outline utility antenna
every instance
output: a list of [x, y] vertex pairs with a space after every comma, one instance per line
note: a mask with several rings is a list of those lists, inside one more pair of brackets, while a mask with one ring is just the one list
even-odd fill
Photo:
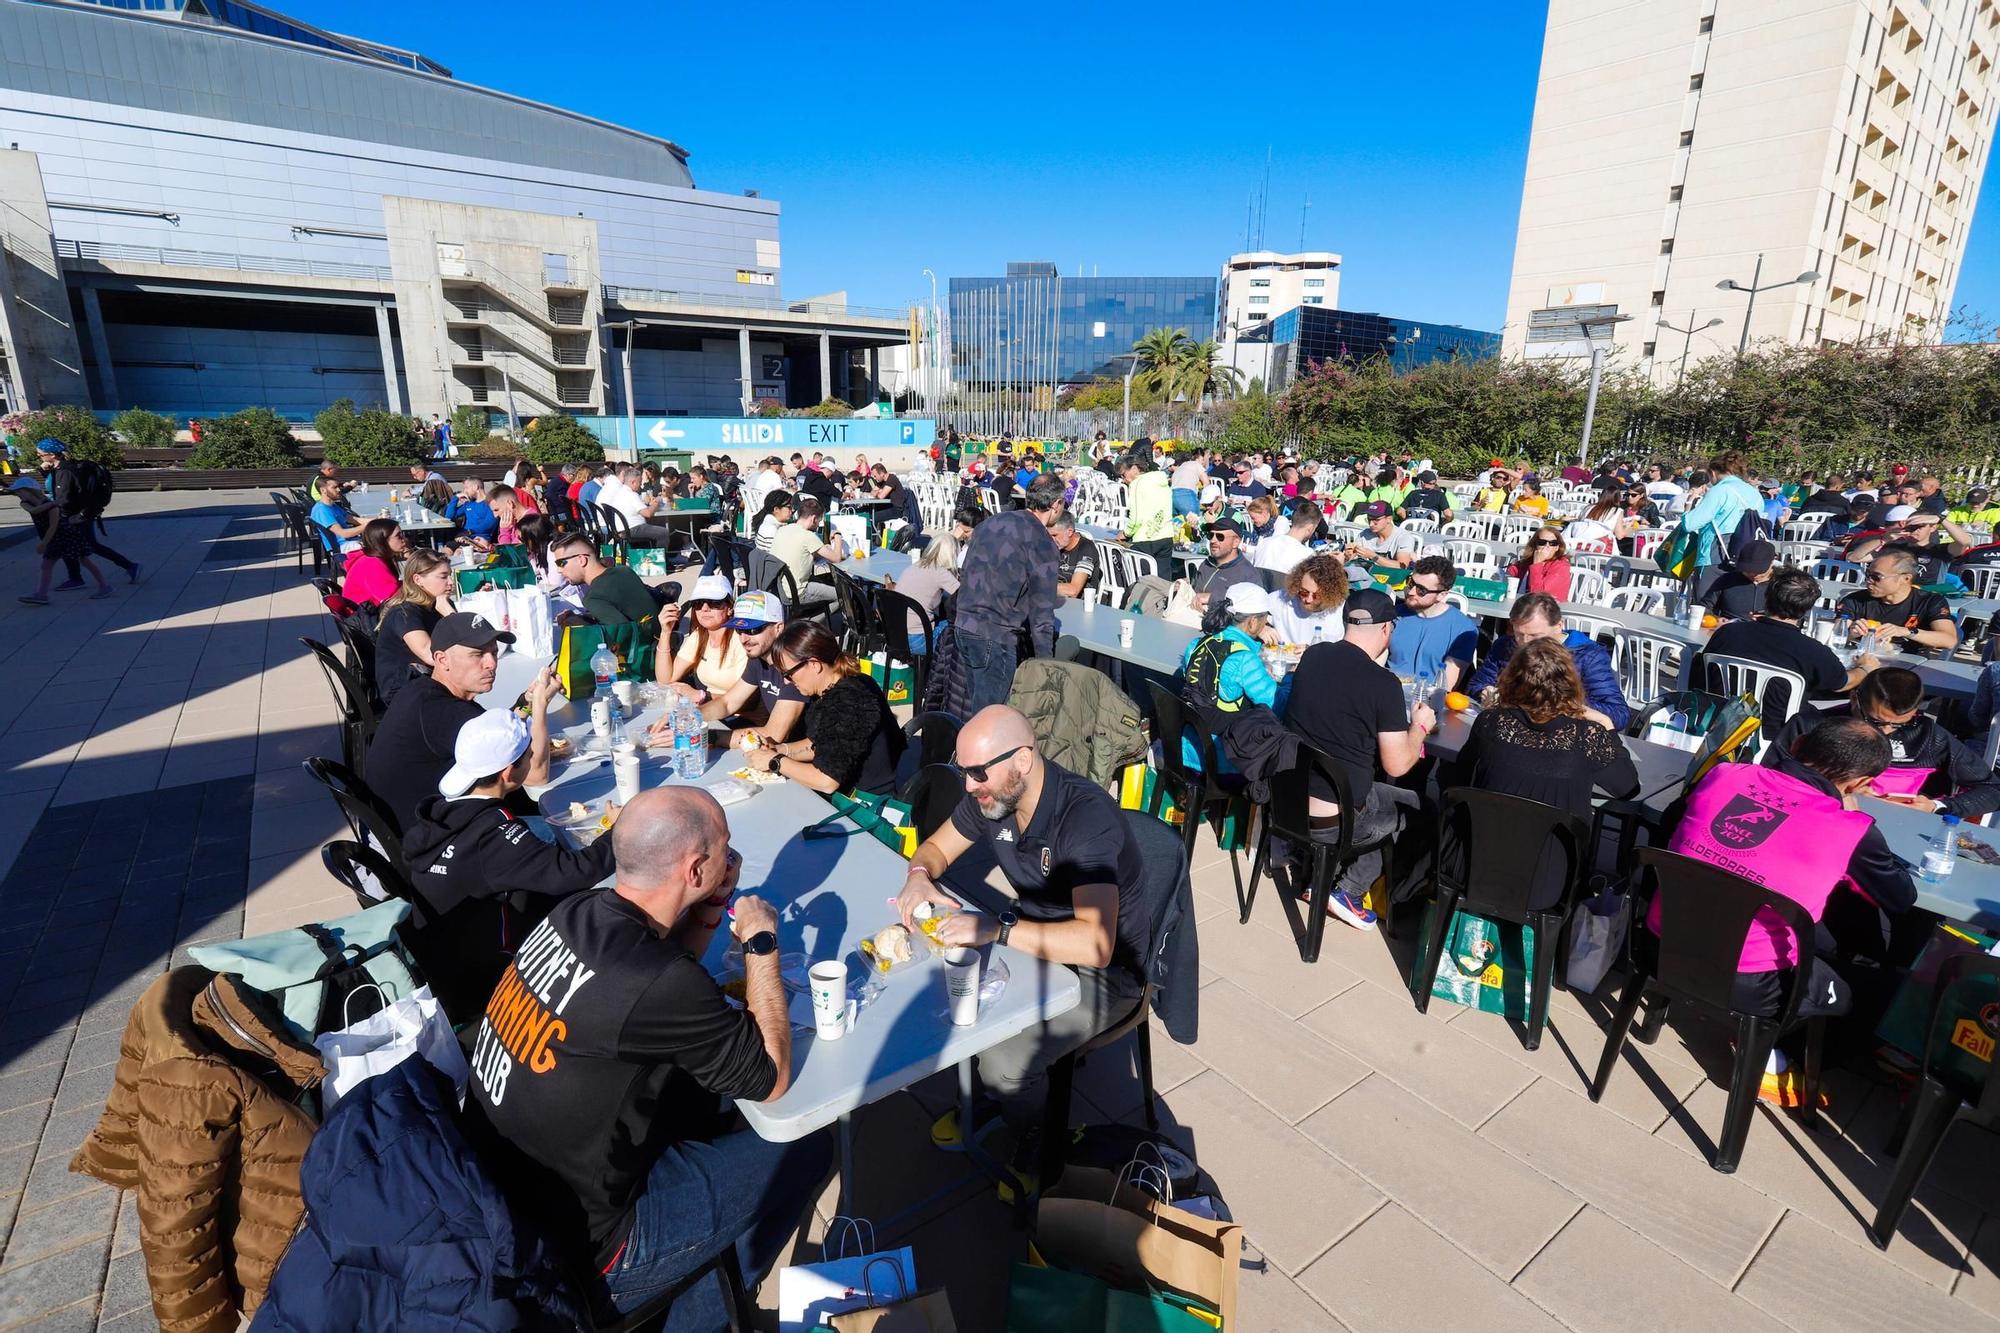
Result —
[[1268, 210], [1268, 194], [1272, 153], [1271, 147], [1267, 144], [1267, 158], [1262, 189], [1262, 196], [1259, 203], [1258, 213], [1256, 249], [1262, 250], [1265, 246], [1265, 226]]
[[1246, 252], [1252, 248], [1251, 244], [1256, 196], [1255, 191], [1251, 191], [1246, 200], [1246, 224], [1244, 236], [1244, 248]]
[[1300, 252], [1304, 252], [1306, 240], [1307, 212], [1311, 205], [1310, 198], [1308, 193], [1302, 206], [1298, 248]]

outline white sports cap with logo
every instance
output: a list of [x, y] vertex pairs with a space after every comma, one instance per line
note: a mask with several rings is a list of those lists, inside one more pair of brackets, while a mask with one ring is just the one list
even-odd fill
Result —
[[506, 769], [527, 752], [531, 739], [527, 723], [510, 709], [488, 710], [462, 725], [454, 743], [454, 762], [439, 782], [439, 794], [453, 798], [463, 796], [473, 785]]

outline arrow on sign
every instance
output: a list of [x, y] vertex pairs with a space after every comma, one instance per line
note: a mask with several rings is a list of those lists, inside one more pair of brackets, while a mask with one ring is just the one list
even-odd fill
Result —
[[676, 439], [685, 437], [685, 431], [677, 429], [668, 429], [664, 422], [656, 421], [648, 432], [648, 437], [657, 447], [666, 448], [668, 439]]

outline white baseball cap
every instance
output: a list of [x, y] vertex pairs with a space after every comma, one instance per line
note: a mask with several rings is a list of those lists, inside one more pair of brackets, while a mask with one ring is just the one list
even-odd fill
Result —
[[1199, 503], [1205, 505], [1221, 499], [1224, 493], [1221, 486], [1213, 482], [1209, 482], [1202, 487], [1199, 496]]
[[1273, 611], [1271, 594], [1261, 586], [1253, 583], [1240, 582], [1231, 585], [1225, 599], [1231, 614], [1240, 616], [1269, 615]]
[[439, 782], [439, 793], [448, 797], [462, 797], [474, 784], [507, 768], [529, 749], [530, 737], [527, 723], [509, 709], [488, 710], [462, 725], [454, 743], [454, 762]]
[[1916, 511], [1915, 506], [1905, 505], [1897, 505], [1890, 508], [1886, 514], [1886, 521], [1891, 522], [1907, 521], [1915, 515]]
[[689, 586], [682, 600], [684, 605], [699, 602], [729, 602], [735, 597], [735, 590], [732, 580], [726, 576], [713, 573], [697, 577]]

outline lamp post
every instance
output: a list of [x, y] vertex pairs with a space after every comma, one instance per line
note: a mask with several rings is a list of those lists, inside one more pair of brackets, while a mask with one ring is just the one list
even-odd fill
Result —
[[1724, 321], [1719, 317], [1712, 318], [1704, 324], [1697, 326], [1693, 325], [1694, 311], [1690, 312], [1690, 327], [1680, 328], [1661, 320], [1657, 327], [1685, 335], [1684, 347], [1679, 362], [1675, 385], [1676, 393], [1680, 388], [1684, 377], [1685, 365], [1694, 334], [1721, 325]]
[[1616, 314], [1591, 316], [1579, 319], [1578, 323], [1591, 343], [1589, 383], [1579, 456], [1579, 467], [1587, 468], [1593, 426], [1604, 354], [1603, 347], [1590, 331], [1595, 327], [1608, 327], [1631, 320], [1631, 315]]
[[508, 367], [512, 354], [503, 350], [500, 354], [500, 366], [503, 378], [503, 386], [509, 423], [509, 437], [518, 441], [520, 435], [518, 416], [516, 412]]
[[1818, 281], [1821, 275], [1815, 269], [1799, 273], [1795, 278], [1769, 284], [1759, 285], [1757, 280], [1761, 277], [1762, 253], [1757, 256], [1751, 281], [1747, 286], [1732, 279], [1724, 279], [1716, 285], [1719, 290], [1743, 292], [1748, 296], [1736, 359], [1739, 363], [1745, 353], [1756, 296], [1761, 292], [1793, 285], [1809, 285]]
[[629, 442], [636, 460], [637, 455], [636, 409], [633, 394], [632, 360], [633, 342], [639, 321], [629, 319], [621, 322], [605, 324], [607, 329], [615, 328], [623, 331], [622, 363], [624, 394], [627, 411]]
[[939, 366], [940, 334], [936, 276], [932, 270], [924, 267], [921, 274], [929, 279], [931, 295], [930, 310], [930, 323], [925, 341], [925, 354], [926, 410], [935, 415], [937, 410], [935, 400], [940, 388], [939, 381]]

